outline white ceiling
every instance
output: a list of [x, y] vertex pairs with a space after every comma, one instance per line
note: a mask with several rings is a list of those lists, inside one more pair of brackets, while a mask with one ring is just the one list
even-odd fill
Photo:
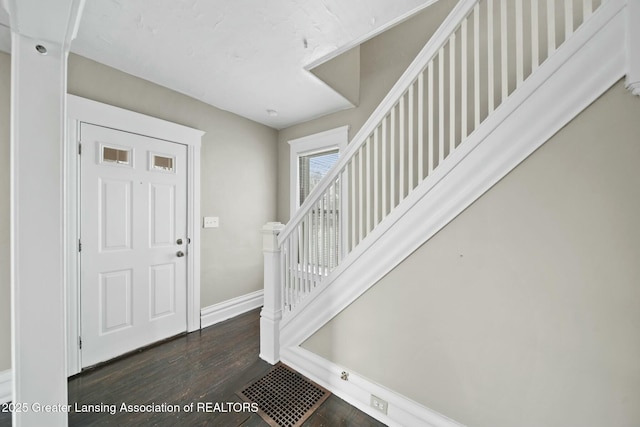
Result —
[[[185, 94], [210, 104], [275, 128], [281, 128], [352, 106], [349, 102], [305, 69], [309, 65], [330, 57], [346, 47], [353, 46], [431, 4], [433, 0], [136, 0], [88, 0], [85, 6], [77, 38], [72, 44], [72, 52]], [[8, 50], [7, 29], [0, 27], [0, 49]], [[7, 19], [6, 13], [0, 12], [0, 24]], [[277, 111], [277, 116], [268, 115], [267, 109]]]

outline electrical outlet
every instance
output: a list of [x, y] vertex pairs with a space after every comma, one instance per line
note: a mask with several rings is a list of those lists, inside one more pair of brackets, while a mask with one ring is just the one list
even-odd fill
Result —
[[386, 415], [387, 414], [388, 406], [388, 402], [374, 395], [371, 395], [371, 400], [370, 405], [374, 408]]
[[215, 228], [219, 227], [219, 218], [217, 217], [204, 217], [203, 224], [203, 228]]

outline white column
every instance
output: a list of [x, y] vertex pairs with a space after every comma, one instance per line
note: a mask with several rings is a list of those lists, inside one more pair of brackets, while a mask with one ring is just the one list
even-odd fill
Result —
[[264, 267], [264, 304], [261, 311], [260, 328], [260, 358], [271, 364], [277, 363], [280, 359], [279, 351], [280, 347], [279, 337], [280, 335], [280, 321], [282, 318], [282, 299], [280, 250], [277, 239], [278, 235], [284, 228], [283, 224], [276, 222], [271, 222], [262, 227], [263, 241]]
[[627, 35], [628, 39], [627, 42], [628, 68], [626, 78], [626, 87], [635, 95], [640, 95], [640, 0], [628, 0]]
[[67, 426], [68, 416], [67, 412], [38, 411], [39, 405], [51, 405], [62, 410], [67, 408], [67, 395], [65, 258], [68, 251], [77, 249], [76, 245], [69, 249], [65, 244], [65, 152], [67, 57], [70, 43], [77, 31], [84, 0], [59, 0], [52, 2], [37, 0], [4, 1], [10, 17], [12, 41], [11, 149], [11, 258], [13, 402], [27, 405], [26, 410], [13, 412], [13, 426]]
[[11, 215], [12, 344], [14, 379], [13, 402], [29, 405], [29, 411], [13, 412], [13, 426], [67, 426], [67, 414], [36, 412], [34, 404], [67, 405], [66, 327], [64, 273], [64, 193], [63, 188], [66, 73], [66, 53], [60, 45], [42, 42], [14, 33], [12, 37], [12, 59], [11, 198]]

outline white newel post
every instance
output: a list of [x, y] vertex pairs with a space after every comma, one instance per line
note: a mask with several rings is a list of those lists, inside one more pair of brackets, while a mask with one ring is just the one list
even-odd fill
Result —
[[276, 364], [279, 360], [279, 347], [280, 321], [282, 317], [282, 308], [280, 274], [280, 249], [278, 245], [277, 237], [284, 227], [283, 223], [271, 222], [262, 227], [263, 241], [264, 267], [264, 304], [261, 311], [260, 328], [260, 358], [271, 364]]

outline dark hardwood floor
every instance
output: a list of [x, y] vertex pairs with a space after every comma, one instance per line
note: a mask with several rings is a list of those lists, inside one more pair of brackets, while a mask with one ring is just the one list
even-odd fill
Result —
[[[263, 375], [271, 369], [270, 365], [259, 358], [259, 311], [255, 310], [214, 326], [186, 335], [85, 372], [69, 380], [69, 402], [72, 408], [69, 418], [69, 426], [178, 426], [265, 427], [269, 425], [257, 414], [250, 412], [205, 412], [206, 404], [230, 407], [228, 403], [239, 403], [243, 401], [235, 394], [245, 386]], [[303, 425], [307, 427], [385, 426], [332, 394]], [[179, 411], [133, 413], [121, 411], [123, 402], [127, 405], [179, 405]], [[102, 412], [75, 412], [73, 408], [101, 404], [107, 405]], [[0, 427], [11, 426], [11, 418], [6, 414], [0, 414]], [[194, 403], [194, 412], [184, 412], [184, 406]], [[199, 402], [202, 410], [197, 412]], [[108, 409], [115, 409], [112, 415]]]

